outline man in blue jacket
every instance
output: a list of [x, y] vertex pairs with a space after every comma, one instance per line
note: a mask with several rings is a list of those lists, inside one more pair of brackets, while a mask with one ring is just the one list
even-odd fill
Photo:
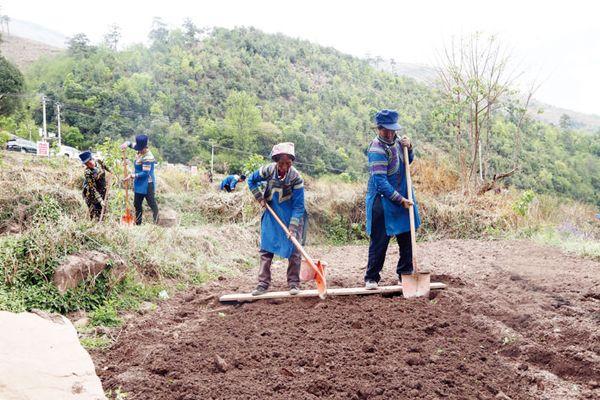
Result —
[[156, 160], [148, 147], [148, 136], [144, 135], [137, 135], [135, 139], [135, 146], [128, 140], [121, 145], [121, 149], [132, 148], [138, 152], [134, 164], [134, 173], [129, 175], [126, 179], [134, 180], [134, 205], [136, 217], [135, 221], [136, 225], [140, 225], [142, 221], [143, 208], [142, 207], [143, 200], [146, 199], [147, 203], [152, 210], [154, 223], [158, 222], [159, 212], [155, 197], [156, 179], [154, 171]]
[[222, 181], [220, 185], [220, 190], [224, 190], [228, 192], [230, 192], [234, 191], [237, 184], [245, 181], [247, 176], [243, 175], [230, 175], [225, 178]]
[[[301, 240], [305, 215], [304, 192], [304, 182], [297, 170], [292, 166], [295, 156], [294, 143], [287, 142], [275, 145], [272, 150], [271, 157], [274, 162], [259, 169], [250, 175], [248, 179], [248, 185], [256, 199], [263, 207], [267, 202], [283, 222], [288, 226], [290, 234]], [[257, 288], [251, 294], [260, 295], [267, 291], [271, 282], [271, 265], [274, 254], [289, 260], [287, 272], [287, 280], [290, 294], [294, 295], [299, 293], [300, 287], [300, 281], [299, 277], [301, 262], [301, 255], [271, 214], [266, 209], [262, 216], [261, 223], [260, 266]], [[263, 194], [259, 188], [259, 182], [266, 182], [266, 188]]]
[[[408, 147], [409, 162], [413, 161], [414, 155], [411, 142], [405, 135], [399, 140], [396, 134], [402, 128], [398, 123], [398, 112], [385, 109], [378, 112], [375, 117], [378, 135], [369, 146], [368, 155], [368, 165], [370, 175], [366, 199], [367, 233], [370, 237], [370, 241], [367, 268], [365, 275], [365, 288], [370, 289], [376, 289], [380, 280], [380, 273], [383, 267], [388, 246], [391, 237], [395, 236], [399, 246], [400, 258], [397, 265], [396, 272], [400, 280], [402, 274], [412, 273], [412, 254], [409, 215], [408, 209], [412, 203], [407, 199], [408, 195], [404, 160], [402, 146]], [[417, 207], [414, 203], [415, 223], [415, 229], [419, 227], [420, 221]]]

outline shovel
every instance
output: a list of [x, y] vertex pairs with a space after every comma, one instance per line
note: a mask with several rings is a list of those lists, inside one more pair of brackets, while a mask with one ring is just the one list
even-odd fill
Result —
[[412, 274], [401, 274], [402, 284], [402, 293], [405, 298], [410, 298], [426, 296], [430, 293], [430, 272], [419, 272], [416, 260], [416, 236], [415, 229], [414, 210], [412, 188], [412, 182], [410, 172], [410, 164], [407, 147], [403, 146], [405, 168], [406, 172], [407, 189], [408, 193], [408, 199], [411, 203], [409, 210], [410, 231], [411, 235], [412, 258], [413, 270]]
[[[121, 222], [129, 225], [133, 224], [134, 220], [129, 204], [129, 179], [126, 179], [124, 183], [125, 183], [125, 214], [121, 218]], [[124, 175], [124, 179], [128, 177], [128, 173], [127, 162], [126, 158], [125, 149], [123, 149], [122, 155]]]
[[292, 235], [286, 226], [281, 220], [275, 212], [265, 201], [265, 205], [268, 210], [281, 227], [288, 237], [292, 242], [296, 248], [302, 255], [309, 265], [315, 272], [315, 280], [317, 284], [318, 292], [321, 299], [325, 299], [327, 291], [327, 287], [325, 275], [323, 266], [320, 260], [314, 261], [306, 252], [296, 238]]

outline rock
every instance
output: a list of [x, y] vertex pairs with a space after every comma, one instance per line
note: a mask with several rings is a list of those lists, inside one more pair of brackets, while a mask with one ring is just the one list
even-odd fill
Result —
[[138, 309], [138, 311], [141, 315], [142, 314], [155, 310], [157, 307], [154, 303], [146, 301], [145, 301], [141, 303]]
[[53, 277], [53, 282], [57, 287], [60, 293], [64, 293], [69, 289], [77, 287], [79, 283], [91, 276], [95, 276], [104, 270], [110, 263], [111, 273], [111, 278], [117, 282], [124, 278], [126, 271], [126, 263], [118, 256], [110, 254], [101, 253], [97, 251], [87, 251], [68, 256], [66, 260], [55, 270]]
[[408, 356], [405, 361], [410, 366], [414, 366], [423, 365], [424, 363], [423, 359], [421, 357], [417, 356]]
[[80, 318], [73, 323], [74, 327], [78, 329], [82, 328], [88, 325], [89, 323], [89, 318], [87, 317], [84, 317]]
[[47, 314], [43, 316], [32, 313], [13, 313], [0, 311], [0, 381], [0, 400], [42, 399], [106, 400], [101, 383], [95, 372], [95, 368], [89, 355], [80, 344], [76, 330], [69, 320], [61, 316]]
[[217, 354], [216, 354], [214, 358], [214, 364], [217, 370], [221, 372], [226, 372], [229, 368], [229, 366], [225, 360]]
[[165, 227], [173, 227], [179, 225], [179, 217], [176, 211], [172, 209], [161, 208], [157, 225]]
[[166, 290], [163, 290], [158, 293], [158, 298], [162, 300], [168, 300], [169, 298], [169, 296]]
[[511, 398], [501, 391], [499, 391], [496, 395], [495, 397], [496, 399], [505, 400], [512, 400]]

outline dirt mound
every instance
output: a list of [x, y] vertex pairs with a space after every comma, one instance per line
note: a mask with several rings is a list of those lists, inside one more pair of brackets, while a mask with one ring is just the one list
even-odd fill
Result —
[[[600, 394], [600, 355], [598, 326], [594, 316], [599, 301], [587, 293], [598, 293], [600, 264], [564, 255], [556, 250], [522, 242], [445, 241], [426, 245], [423, 262], [431, 264], [437, 279], [450, 283], [450, 288], [427, 299], [408, 301], [400, 297], [373, 296], [330, 298], [323, 302], [316, 299], [270, 300], [233, 307], [219, 305], [215, 299], [222, 292], [248, 290], [254, 282], [254, 271], [248, 276], [219, 282], [181, 295], [161, 306], [155, 313], [124, 327], [116, 344], [107, 351], [94, 354], [100, 376], [106, 389], [120, 388], [134, 398], [171, 399], [266, 399], [319, 399], [474, 398], [530, 399], [595, 398]], [[366, 255], [365, 247], [318, 248], [317, 254], [330, 262], [330, 281], [338, 285], [353, 286], [360, 284]], [[385, 283], [393, 283], [392, 267], [397, 256], [395, 248], [388, 257]], [[283, 284], [284, 270], [276, 270], [273, 275]]]

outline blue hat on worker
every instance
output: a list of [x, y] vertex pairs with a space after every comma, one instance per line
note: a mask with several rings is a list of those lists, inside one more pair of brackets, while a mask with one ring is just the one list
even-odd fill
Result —
[[401, 129], [401, 127], [398, 123], [398, 112], [394, 110], [383, 109], [376, 113], [375, 120], [376, 124], [390, 130], [397, 131]]
[[137, 151], [140, 151], [148, 146], [148, 136], [146, 135], [140, 134], [142, 135], [137, 135], [135, 139], [136, 142], [133, 148]]
[[92, 158], [92, 152], [88, 150], [86, 150], [79, 154], [79, 157], [82, 163], [84, 164], [91, 160]]

